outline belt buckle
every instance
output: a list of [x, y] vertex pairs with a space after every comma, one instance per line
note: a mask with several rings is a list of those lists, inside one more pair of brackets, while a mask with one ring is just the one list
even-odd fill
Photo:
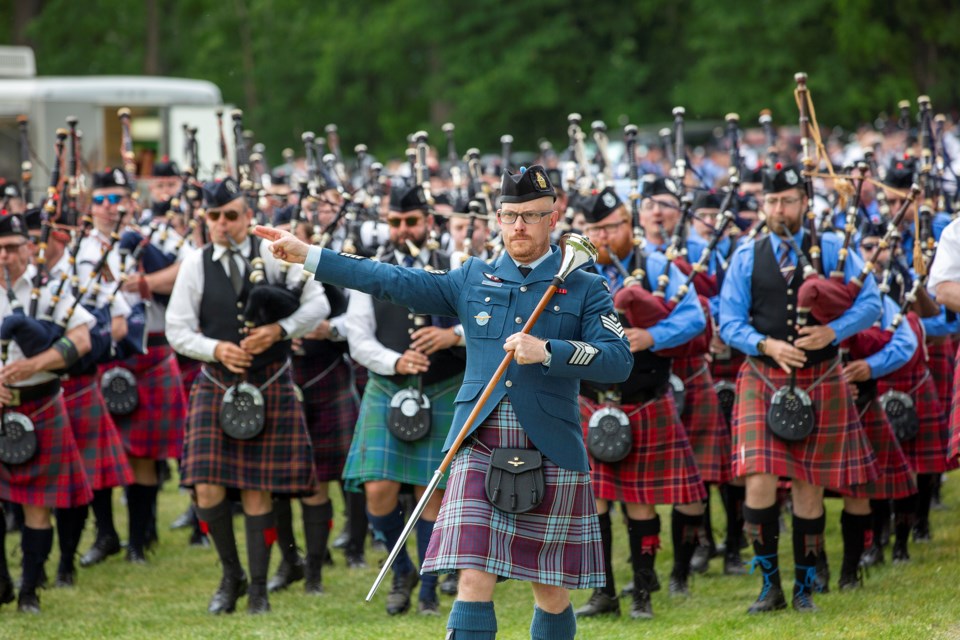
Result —
[[11, 394], [11, 399], [7, 406], [16, 407], [20, 406], [22, 404], [21, 399], [21, 392], [20, 388], [14, 387], [8, 387]]
[[620, 392], [611, 390], [607, 390], [600, 393], [600, 399], [601, 403], [608, 403], [620, 405], [622, 399], [622, 395]]

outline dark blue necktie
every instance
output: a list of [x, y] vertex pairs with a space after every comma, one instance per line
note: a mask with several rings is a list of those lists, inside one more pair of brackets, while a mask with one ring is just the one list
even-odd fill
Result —
[[413, 267], [414, 263], [414, 258], [408, 255], [403, 257], [403, 266], [408, 267], [408, 268]]
[[525, 278], [529, 275], [532, 270], [532, 268], [528, 266], [519, 266], [518, 269], [522, 276]]

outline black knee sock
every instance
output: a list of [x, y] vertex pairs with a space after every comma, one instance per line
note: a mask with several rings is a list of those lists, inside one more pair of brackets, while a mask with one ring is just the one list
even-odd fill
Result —
[[6, 513], [0, 508], [0, 579], [10, 579], [9, 569], [7, 562], [5, 542], [6, 530]]
[[752, 565], [760, 567], [765, 586], [771, 584], [781, 585], [781, 578], [779, 572], [778, 549], [780, 529], [779, 524], [779, 503], [766, 508], [756, 509], [743, 505], [744, 525], [744, 534], [748, 541], [752, 543], [755, 556]]
[[601, 539], [603, 548], [604, 564], [606, 579], [606, 583], [602, 590], [603, 592], [612, 597], [616, 597], [617, 593], [615, 586], [612, 562], [612, 525], [609, 511], [598, 516]]
[[[313, 505], [301, 504], [307, 557], [307, 567], [319, 577], [321, 573], [323, 563], [326, 553], [333, 516], [332, 502], [328, 501], [319, 505]], [[278, 541], [279, 539], [279, 525], [278, 527]]]
[[248, 562], [251, 590], [265, 589], [270, 559], [270, 547], [276, 539], [276, 521], [272, 511], [266, 514], [254, 516], [248, 515], [244, 517], [245, 522]]
[[345, 494], [346, 506], [348, 513], [348, 527], [349, 539], [346, 548], [347, 554], [353, 556], [363, 556], [368, 528], [365, 493], [348, 491]]
[[890, 500], [885, 499], [879, 500], [871, 500], [870, 504], [872, 516], [873, 544], [878, 547], [883, 546], [883, 532], [885, 528], [889, 526], [890, 516], [891, 511], [890, 506]]
[[916, 518], [916, 522], [926, 526], [929, 524], [929, 515], [932, 496], [934, 478], [934, 474], [917, 474], [917, 482], [918, 492], [916, 498], [916, 508], [915, 512]]
[[143, 553], [151, 523], [153, 510], [155, 506], [158, 487], [154, 485], [131, 484], [127, 490], [127, 504], [129, 515], [129, 534], [128, 545], [132, 549]]
[[196, 507], [197, 515], [202, 524], [202, 528], [208, 533], [213, 542], [219, 556], [224, 575], [233, 578], [239, 578], [244, 574], [239, 558], [233, 526], [232, 504], [226, 499], [214, 506], [209, 508]]
[[802, 518], [793, 514], [793, 545], [795, 568], [795, 578], [794, 593], [811, 593], [815, 585], [817, 560], [823, 549], [825, 522], [825, 514], [813, 519]]
[[660, 538], [661, 524], [659, 515], [655, 515], [653, 519], [645, 520], [635, 520], [628, 518], [628, 532], [635, 589], [650, 591], [654, 590], [657, 581], [654, 569], [655, 559], [657, 551], [660, 547]]
[[74, 559], [87, 518], [88, 505], [80, 507], [68, 508], [59, 508], [55, 510], [57, 534], [59, 544], [60, 556], [58, 573], [74, 573]]
[[841, 514], [841, 528], [844, 547], [841, 573], [846, 575], [855, 574], [859, 565], [860, 558], [864, 552], [867, 532], [871, 530], [872, 514], [860, 515], [851, 514], [844, 510]]
[[894, 500], [893, 508], [894, 516], [894, 528], [895, 544], [905, 549], [908, 545], [910, 532], [916, 520], [916, 510], [917, 494], [913, 494], [907, 497]]
[[[274, 497], [273, 502], [277, 534], [277, 545], [283, 561], [290, 565], [296, 565], [299, 561], [299, 555], [297, 551], [293, 528], [291, 501], [289, 497]], [[304, 521], [306, 518], [305, 510], [307, 505], [302, 505], [304, 509]]]
[[706, 542], [712, 552], [715, 550], [716, 546], [712, 528], [712, 519], [710, 506], [711, 498], [710, 486], [707, 484], [707, 495], [704, 501], [704, 512], [702, 516], [702, 527], [699, 533], [702, 540]]
[[727, 521], [726, 530], [726, 553], [739, 553], [743, 532], [743, 504], [745, 497], [745, 487], [727, 484], [722, 486], [723, 501]]
[[673, 543], [674, 557], [673, 575], [680, 578], [686, 578], [690, 571], [690, 561], [694, 552], [700, 541], [703, 523], [702, 515], [693, 516], [684, 514], [674, 508], [671, 514], [671, 534]]
[[[427, 552], [434, 528], [435, 522], [422, 517], [415, 523], [416, 542], [420, 567], [422, 567], [426, 559]], [[438, 582], [438, 577], [436, 573], [424, 573], [421, 577], [419, 596], [419, 601], [424, 602], [437, 602], [437, 597], [436, 589]]]
[[52, 549], [53, 543], [53, 529], [34, 529], [24, 525], [22, 533], [21, 546], [23, 554], [22, 567], [23, 567], [21, 593], [34, 593], [39, 585], [41, 574], [45, 563]]
[[113, 491], [112, 487], [94, 491], [94, 498], [92, 504], [92, 509], [94, 513], [96, 524], [97, 538], [111, 537], [119, 538], [114, 524], [112, 495]]

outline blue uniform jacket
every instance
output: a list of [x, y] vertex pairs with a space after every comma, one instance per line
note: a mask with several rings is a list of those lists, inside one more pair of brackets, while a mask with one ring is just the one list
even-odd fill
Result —
[[[876, 379], [884, 377], [906, 365], [913, 356], [918, 346], [918, 341], [908, 322], [904, 320], [895, 331], [890, 341], [879, 351], [864, 359], [871, 368], [871, 378]], [[882, 325], [885, 329], [891, 326], [900, 309], [896, 302], [888, 296], [882, 295], [883, 306]]]
[[[321, 281], [359, 290], [423, 314], [457, 316], [465, 330], [467, 358], [464, 382], [456, 398], [455, 416], [444, 449], [449, 449], [485, 387], [506, 355], [503, 345], [507, 337], [520, 331], [560, 268], [560, 249], [553, 245], [551, 254], [524, 279], [513, 260], [503, 255], [491, 265], [472, 257], [460, 269], [441, 273], [405, 268], [311, 247], [305, 267]], [[578, 406], [579, 379], [583, 378], [611, 384], [624, 381], [632, 371], [633, 359], [603, 278], [582, 269], [570, 274], [533, 326], [532, 335], [548, 341], [552, 359], [550, 366], [511, 363], [484, 405], [470, 431], [475, 430], [505, 397], [509, 398], [518, 419], [533, 444], [560, 467], [583, 472], [589, 471]]]

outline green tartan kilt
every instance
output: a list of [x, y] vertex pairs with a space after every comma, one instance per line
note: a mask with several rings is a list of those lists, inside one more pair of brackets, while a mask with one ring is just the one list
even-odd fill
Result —
[[[463, 379], [463, 373], [435, 384], [424, 387], [424, 392], [430, 399], [432, 412], [431, 429], [427, 436], [415, 442], [404, 442], [393, 436], [386, 426], [390, 402], [394, 394], [408, 385], [398, 385], [386, 378], [371, 372], [364, 393], [358, 418], [343, 474], [346, 490], [362, 491], [362, 484], [368, 481], [387, 480], [418, 486], [425, 486], [429, 483], [444, 457], [443, 446], [453, 419], [456, 397]], [[445, 477], [440, 483], [439, 488], [445, 488]], [[410, 377], [410, 384], [414, 385], [415, 378]]]

